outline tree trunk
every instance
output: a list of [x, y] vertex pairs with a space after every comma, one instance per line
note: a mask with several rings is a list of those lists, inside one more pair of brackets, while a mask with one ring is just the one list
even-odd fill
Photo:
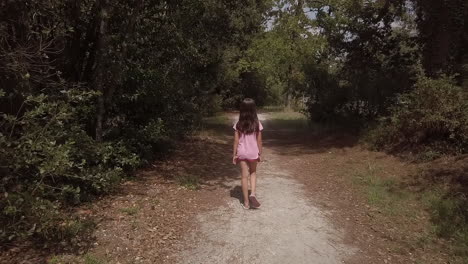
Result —
[[76, 0], [67, 2], [67, 10], [70, 17], [71, 26], [74, 28], [74, 32], [71, 35], [68, 41], [66, 49], [66, 58], [67, 58], [65, 67], [66, 71], [65, 73], [71, 80], [75, 82], [79, 81], [79, 77], [81, 72], [81, 59], [83, 55], [81, 43], [82, 31], [79, 27], [76, 26], [80, 24], [81, 6], [81, 0]]
[[462, 86], [464, 89], [465, 93], [468, 93], [468, 4], [466, 4], [465, 7], [464, 24], [464, 28], [462, 36], [461, 52], [463, 57], [462, 56], [461, 67], [461, 74]]
[[461, 68], [461, 80], [462, 86], [466, 94], [467, 92], [468, 94], [468, 55], [466, 52], [463, 57]]
[[[92, 82], [94, 77], [93, 70], [95, 65], [96, 57], [96, 53], [98, 33], [96, 30], [97, 25], [100, 23], [99, 17], [93, 17], [89, 24], [89, 25], [86, 31], [85, 38], [84, 42], [82, 46], [84, 55], [80, 64], [82, 65], [80, 74], [79, 79], [80, 82]], [[100, 7], [93, 7], [92, 12], [95, 12]]]
[[99, 3], [100, 10], [99, 21], [99, 26], [98, 39], [96, 47], [96, 62], [95, 69], [94, 86], [95, 90], [99, 92], [97, 103], [96, 122], [95, 133], [95, 137], [96, 141], [101, 142], [103, 138], [103, 126], [105, 111], [105, 82], [104, 77], [105, 65], [104, 60], [106, 59], [105, 52], [107, 45], [108, 45], [107, 40], [108, 12], [107, 8], [108, 6], [107, 0], [100, 0]]
[[[288, 72], [286, 96], [286, 106], [287, 110], [291, 110], [292, 108], [293, 94], [293, 88], [291, 84], [291, 79], [293, 75], [294, 71], [292, 63], [290, 63], [288, 67]], [[298, 0], [295, 4], [293, 11], [294, 11], [294, 15], [297, 19], [297, 22], [300, 23], [302, 18], [302, 16], [304, 16], [303, 8], [304, 4], [304, 0]], [[296, 46], [295, 44], [299, 36], [298, 32], [296, 31], [296, 27], [292, 29], [291, 34], [291, 47], [290, 47], [294, 55], [294, 50]]]
[[110, 105], [111, 101], [116, 88], [122, 82], [122, 78], [124, 74], [122, 74], [122, 65], [124, 64], [128, 54], [128, 49], [129, 43], [132, 39], [136, 23], [138, 19], [143, 8], [144, 0], [139, 0], [136, 5], [128, 21], [124, 35], [124, 39], [122, 48], [118, 59], [119, 61], [118, 63], [114, 63], [116, 67], [113, 67], [112, 75], [113, 77], [112, 82], [107, 91], [106, 99], [105, 101], [105, 105]]
[[287, 78], [287, 84], [286, 91], [285, 95], [286, 95], [285, 101], [285, 105], [287, 110], [291, 110], [291, 100], [292, 88], [291, 86], [292, 66], [290, 63], [288, 67]]
[[295, 10], [295, 13], [296, 17], [300, 18], [302, 16], [304, 12], [303, 13], [304, 0], [298, 0], [297, 3]]
[[287, 110], [292, 110], [292, 101], [293, 101], [292, 99], [292, 95], [293, 94], [289, 93], [287, 95]]

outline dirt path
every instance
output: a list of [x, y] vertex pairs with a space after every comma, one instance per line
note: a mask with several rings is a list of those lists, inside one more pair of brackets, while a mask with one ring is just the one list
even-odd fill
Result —
[[333, 227], [327, 219], [324, 212], [315, 206], [312, 200], [307, 199], [301, 184], [291, 178], [290, 172], [281, 168], [281, 159], [273, 152], [267, 148], [266, 153], [268, 160], [259, 166], [259, 198], [263, 203], [261, 209], [255, 210], [243, 210], [240, 205], [241, 190], [238, 185], [239, 181], [233, 181], [228, 183], [234, 190], [228, 205], [198, 216], [199, 230], [190, 242], [197, 246], [180, 254], [180, 263], [312, 263], [341, 263], [346, 256], [355, 250], [343, 244], [340, 232]]
[[[258, 196], [263, 203], [261, 209], [255, 210], [245, 210], [240, 206], [241, 190], [238, 179], [226, 183], [231, 189], [231, 196], [227, 205], [197, 216], [199, 230], [193, 234], [188, 243], [196, 246], [179, 254], [180, 263], [312, 263], [342, 263], [344, 259], [356, 250], [342, 243], [342, 234], [328, 220], [325, 212], [315, 206], [313, 201], [307, 198], [303, 189], [303, 185], [294, 180], [288, 168], [283, 166], [281, 157], [273, 150], [267, 146], [264, 150], [267, 160], [259, 165]], [[260, 118], [264, 123], [268, 117], [261, 114]], [[267, 129], [265, 133], [273, 131]]]

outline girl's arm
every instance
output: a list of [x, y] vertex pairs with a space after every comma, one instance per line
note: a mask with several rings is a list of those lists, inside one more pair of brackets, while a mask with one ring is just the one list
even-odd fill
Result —
[[239, 140], [239, 134], [237, 130], [234, 132], [234, 136], [233, 151], [233, 163], [235, 166], [236, 162], [237, 156], [237, 151]]
[[262, 153], [262, 133], [260, 130], [257, 134], [257, 143], [259, 151], [259, 158], [261, 162], [261, 158], [260, 157]]

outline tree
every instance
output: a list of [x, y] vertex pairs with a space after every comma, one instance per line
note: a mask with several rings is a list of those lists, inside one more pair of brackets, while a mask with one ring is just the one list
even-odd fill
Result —
[[420, 40], [423, 45], [423, 61], [424, 67], [428, 75], [433, 77], [443, 73], [452, 74], [459, 73], [458, 81], [467, 87], [467, 81], [468, 77], [467, 73], [468, 61], [467, 57], [468, 51], [468, 3], [462, 0], [450, 1], [445, 1], [433, 0], [429, 1], [413, 0], [415, 6], [418, 18], [418, 27], [420, 34]]
[[91, 0], [87, 1], [27, 0], [23, 1], [1, 1], [0, 7], [0, 174], [2, 178], [0, 189], [5, 198], [0, 200], [0, 241], [10, 240], [20, 237], [34, 236], [49, 239], [60, 237], [64, 232], [62, 224], [65, 220], [62, 209], [107, 192], [123, 177], [139, 166], [151, 161], [169, 139], [179, 138], [189, 133], [205, 111], [208, 102], [215, 102], [216, 93], [221, 93], [223, 81], [227, 79], [232, 61], [225, 61], [226, 50], [245, 50], [251, 40], [262, 28], [263, 14], [269, 7], [271, 1], [247, 0], [240, 2], [207, 0], [157, 1], [136, 0], [128, 1]]

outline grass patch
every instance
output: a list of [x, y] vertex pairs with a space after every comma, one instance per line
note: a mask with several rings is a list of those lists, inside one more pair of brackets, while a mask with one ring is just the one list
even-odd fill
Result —
[[189, 174], [183, 174], [181, 175], [177, 175], [176, 178], [177, 182], [182, 186], [188, 189], [192, 190], [196, 190], [199, 188], [200, 182], [199, 177], [195, 175]]
[[83, 256], [65, 255], [60, 255], [54, 256], [47, 261], [47, 264], [74, 264], [78, 263], [91, 264], [105, 264], [108, 262], [104, 260], [93, 255], [88, 253]]
[[269, 125], [268, 128], [274, 129], [303, 130], [311, 127], [311, 123], [306, 116], [300, 113], [296, 112], [267, 112]]
[[60, 257], [58, 256], [54, 256], [48, 260], [47, 263], [48, 264], [60, 264], [65, 262], [62, 262]]
[[[323, 127], [322, 125], [318, 126], [310, 122], [306, 115], [298, 112], [290, 111], [263, 111], [258, 114], [261, 115], [266, 115], [268, 124], [266, 128], [270, 129], [291, 130], [305, 130], [314, 127]], [[223, 136], [227, 131], [229, 136], [232, 136], [231, 129], [232, 124], [230, 122], [230, 114], [226, 113], [219, 113], [213, 116], [204, 118], [198, 129], [199, 135], [208, 137], [213, 136]]]
[[62, 239], [71, 239], [76, 237], [80, 235], [89, 234], [96, 227], [96, 223], [92, 220], [91, 219], [88, 219], [84, 220], [72, 220], [67, 223], [63, 225], [62, 234]]
[[212, 116], [203, 118], [202, 123], [206, 125], [225, 125], [227, 120], [228, 120], [228, 116], [227, 113], [218, 113]]
[[84, 263], [87, 264], [105, 264], [107, 263], [103, 260], [97, 257], [90, 254], [86, 254], [84, 257]]
[[283, 112], [285, 111], [285, 107], [283, 106], [264, 106], [259, 109], [260, 110], [264, 112]]
[[365, 170], [354, 174], [352, 178], [354, 184], [358, 186], [365, 193], [368, 203], [382, 212], [388, 215], [400, 215], [404, 214], [407, 216], [412, 216], [412, 214], [407, 214], [408, 208], [404, 205], [410, 198], [408, 193], [398, 188], [396, 180], [379, 176], [382, 171], [377, 167], [370, 165], [368, 165]]
[[288, 111], [283, 111], [279, 112], [267, 112], [269, 119], [274, 120], [295, 120], [308, 121], [307, 117], [303, 114], [298, 112]]
[[425, 211], [429, 212], [430, 216], [430, 222], [425, 229], [425, 231], [407, 241], [408, 245], [415, 248], [425, 248], [432, 250], [439, 245], [435, 242], [438, 237], [446, 239], [449, 243], [450, 251], [454, 256], [453, 263], [468, 263], [468, 200], [466, 195], [450, 193], [441, 187], [432, 186], [421, 192], [414, 192], [404, 187], [398, 179], [390, 179], [381, 176], [383, 172], [380, 168], [373, 166], [369, 164], [366, 168], [353, 174], [351, 178], [352, 182], [365, 196], [369, 205], [377, 209], [385, 216], [391, 217], [399, 223], [405, 223], [408, 219], [412, 219], [412, 224], [424, 224], [418, 217]]
[[435, 150], [427, 149], [424, 151], [422, 151], [416, 154], [415, 156], [415, 160], [419, 162], [427, 162], [432, 161], [440, 157], [441, 157], [442, 154]]
[[216, 115], [204, 118], [198, 125], [196, 129], [196, 135], [204, 139], [224, 138], [224, 137], [228, 136], [232, 137], [233, 131], [231, 127], [232, 125], [229, 120], [229, 117], [227, 113], [217, 113]]
[[438, 192], [427, 198], [431, 214], [431, 220], [434, 226], [435, 232], [438, 236], [447, 239], [452, 240], [452, 249], [455, 254], [463, 258], [466, 264], [468, 261], [468, 201], [467, 197], [461, 194], [445, 194], [442, 192]]
[[139, 209], [138, 207], [126, 207], [128, 208], [124, 208], [120, 209], [121, 212], [131, 216], [134, 215], [136, 215], [138, 213]]
[[266, 113], [268, 116], [268, 123], [266, 127], [267, 129], [280, 130], [292, 130], [305, 132], [317, 135], [323, 135], [340, 131], [350, 131], [355, 132], [357, 130], [351, 126], [335, 122], [327, 122], [321, 123], [312, 121], [305, 115], [303, 113], [290, 111], [286, 111], [282, 112], [270, 112]]

